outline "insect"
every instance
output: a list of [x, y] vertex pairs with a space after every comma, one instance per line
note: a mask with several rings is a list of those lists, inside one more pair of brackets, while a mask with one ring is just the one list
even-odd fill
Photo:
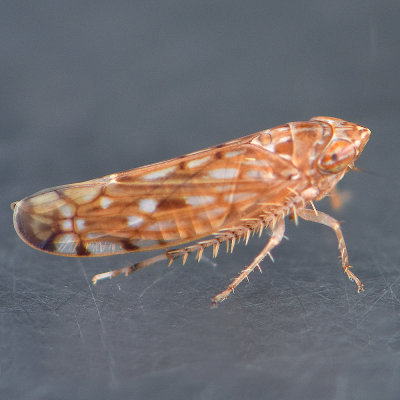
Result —
[[173, 159], [83, 182], [46, 189], [13, 204], [15, 229], [21, 238], [32, 247], [53, 254], [78, 257], [103, 256], [131, 252], [163, 249], [163, 253], [127, 267], [93, 276], [93, 284], [101, 279], [114, 277], [122, 273], [126, 275], [159, 261], [182, 258], [184, 264], [189, 254], [195, 252], [199, 262], [206, 247], [212, 247], [213, 258], [217, 256], [221, 243], [225, 242], [230, 252], [241, 238], [246, 244], [253, 233], [261, 234], [265, 228], [269, 228], [271, 237], [263, 249], [222, 292], [211, 299], [214, 305], [226, 299], [234, 290], [260, 263], [278, 245], [284, 236], [285, 216], [291, 216], [295, 223], [300, 218], [329, 226], [336, 233], [342, 266], [349, 279], [355, 281], [359, 292], [363, 290], [363, 285], [350, 269], [347, 250], [339, 222], [330, 216], [315, 209], [313, 201], [321, 199], [333, 191], [337, 182], [351, 169], [369, 139], [370, 130], [362, 126], [332, 117], [315, 117], [305, 122], [291, 122], [216, 146]]

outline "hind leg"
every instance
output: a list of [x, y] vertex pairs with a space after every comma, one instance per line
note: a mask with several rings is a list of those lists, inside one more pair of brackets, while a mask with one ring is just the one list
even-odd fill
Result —
[[284, 235], [285, 228], [284, 219], [282, 218], [277, 220], [275, 226], [272, 230], [272, 234], [267, 244], [261, 252], [255, 258], [250, 265], [243, 269], [240, 273], [232, 282], [226, 289], [217, 295], [212, 299], [212, 306], [216, 306], [220, 302], [224, 301], [244, 279], [248, 279], [248, 275], [257, 267], [259, 268], [259, 263], [268, 255], [270, 255], [270, 251], [280, 243]]
[[149, 258], [135, 264], [122, 268], [95, 275], [92, 279], [93, 284], [102, 279], [111, 278], [124, 274], [126, 276], [138, 270], [152, 265], [160, 261], [169, 260], [169, 266], [177, 258], [182, 258], [182, 262], [184, 266], [189, 254], [197, 252], [196, 258], [199, 262], [203, 254], [204, 249], [213, 246], [213, 258], [217, 256], [221, 243], [225, 241], [227, 244], [227, 250], [233, 251], [234, 246], [237, 240], [243, 238], [246, 245], [252, 232], [259, 228], [260, 234], [265, 226], [265, 222], [262, 220], [257, 221], [251, 226], [245, 226], [237, 228], [231, 231], [225, 231], [215, 235], [213, 238], [197, 242], [197, 243], [184, 247], [176, 249], [167, 250], [162, 254]]

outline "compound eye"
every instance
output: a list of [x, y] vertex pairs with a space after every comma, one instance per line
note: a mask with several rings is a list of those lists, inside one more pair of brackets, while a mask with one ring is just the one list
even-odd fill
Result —
[[346, 168], [353, 160], [355, 156], [355, 148], [352, 142], [344, 139], [336, 139], [331, 142], [327, 147], [323, 153], [319, 161], [319, 167], [322, 172], [335, 174], [340, 172]]

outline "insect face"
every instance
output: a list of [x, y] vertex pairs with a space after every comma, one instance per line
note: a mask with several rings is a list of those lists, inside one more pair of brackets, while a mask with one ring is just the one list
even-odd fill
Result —
[[356, 160], [361, 153], [369, 139], [370, 135], [370, 130], [362, 126], [342, 120], [328, 117], [315, 117], [312, 120], [328, 123], [333, 131], [333, 135], [331, 140], [323, 152], [318, 161], [318, 167], [322, 173], [335, 174], [339, 173], [342, 171], [353, 167]]

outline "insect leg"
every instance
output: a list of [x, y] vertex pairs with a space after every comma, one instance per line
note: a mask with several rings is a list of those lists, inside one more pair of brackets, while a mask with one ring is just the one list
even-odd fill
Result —
[[167, 251], [165, 253], [146, 259], [138, 263], [119, 269], [110, 271], [93, 276], [92, 281], [93, 284], [96, 284], [98, 280], [101, 280], [107, 278], [112, 278], [122, 274], [126, 274], [124, 275], [127, 276], [131, 273], [138, 270], [151, 265], [159, 261], [168, 259]]
[[243, 269], [237, 277], [231, 282], [226, 289], [217, 295], [212, 299], [212, 306], [216, 306], [220, 302], [224, 301], [244, 279], [247, 279], [248, 275], [252, 272], [267, 255], [269, 255], [270, 251], [280, 243], [284, 235], [285, 227], [284, 220], [285, 219], [281, 218], [276, 221], [275, 227], [272, 230], [272, 234], [267, 244], [264, 248], [252, 262], [250, 265]]
[[[196, 260], [200, 261], [205, 248], [213, 246], [213, 257], [216, 257], [221, 242], [231, 240], [231, 250], [233, 250], [234, 240], [242, 236], [248, 239], [250, 233], [254, 231], [254, 227], [242, 227], [235, 230], [217, 235], [211, 239], [200, 241], [192, 245], [176, 249], [167, 250], [162, 254], [146, 259], [138, 263], [122, 268], [95, 275], [92, 279], [92, 283], [96, 284], [98, 280], [115, 277], [125, 273], [125, 277], [138, 270], [152, 265], [157, 262], [165, 260], [169, 260], [169, 266], [177, 258], [182, 258], [184, 265], [190, 253], [197, 252]], [[264, 222], [257, 221], [256, 226], [264, 225]]]
[[227, 247], [227, 251], [232, 253], [236, 242], [237, 244], [242, 238], [247, 246], [250, 236], [256, 229], [260, 229], [261, 231], [267, 226], [266, 222], [261, 219], [256, 219], [256, 222], [251, 225], [243, 226], [227, 230], [220, 231], [219, 233], [215, 233], [213, 238], [201, 241], [189, 246], [176, 249], [168, 250], [167, 255], [170, 260], [170, 265], [175, 258], [183, 257], [183, 264], [185, 264], [187, 257], [190, 253], [197, 252], [196, 258], [198, 262], [200, 261], [204, 250], [208, 247], [213, 247], [213, 259], [217, 256], [221, 243], [226, 241]]
[[338, 247], [340, 254], [342, 265], [344, 271], [347, 275], [350, 280], [355, 282], [357, 286], [359, 292], [363, 291], [363, 284], [350, 269], [351, 267], [348, 260], [348, 254], [343, 235], [338, 221], [332, 217], [322, 212], [318, 211], [318, 214], [316, 215], [313, 210], [307, 209], [297, 209], [298, 216], [306, 220], [323, 224], [333, 229], [337, 237], [338, 243]]

